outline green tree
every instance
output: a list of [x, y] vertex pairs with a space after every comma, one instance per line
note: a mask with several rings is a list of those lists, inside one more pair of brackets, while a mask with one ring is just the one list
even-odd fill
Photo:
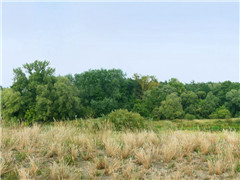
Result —
[[[50, 62], [46, 61], [37, 61], [37, 60], [32, 63], [27, 63], [23, 65], [23, 68], [17, 68], [13, 70], [14, 72], [14, 81], [12, 86], [11, 87], [14, 91], [19, 92], [23, 101], [22, 100], [22, 105], [20, 108], [20, 113], [15, 117], [17, 117], [24, 120], [28, 120], [36, 118], [36, 113], [37, 89], [39, 85], [46, 85], [55, 83], [55, 79], [54, 75], [55, 69], [49, 67]], [[26, 73], [23, 72], [25, 71]]]
[[178, 95], [179, 95], [186, 91], [184, 84], [179, 81], [179, 80], [175, 78], [171, 78], [168, 83], [169, 85], [175, 88], [176, 88], [176, 89], [178, 93]]
[[[47, 121], [52, 121], [53, 119], [54, 108], [53, 104], [55, 97], [55, 92], [51, 86], [47, 85], [38, 85], [37, 90], [36, 105], [35, 110], [36, 108], [36, 114], [35, 118], [36, 120]], [[31, 118], [31, 117], [32, 116], [28, 117]]]
[[201, 104], [200, 113], [203, 118], [209, 118], [209, 115], [214, 112], [219, 105], [220, 100], [219, 99], [219, 98], [212, 94], [214, 93], [210, 92], [207, 95], [206, 99], [203, 100]]
[[202, 91], [206, 93], [206, 94], [211, 91], [210, 87], [209, 87], [208, 83], [196, 83], [193, 81], [189, 84], [185, 84], [185, 86], [186, 90], [195, 92], [196, 93], [200, 91]]
[[[198, 118], [229, 117], [228, 109], [234, 118], [240, 116], [240, 83], [236, 83], [228, 81], [215, 83], [214, 82], [200, 83], [192, 82], [188, 84], [184, 84], [173, 78], [168, 81], [160, 82], [153, 76], [142, 76], [135, 73], [133, 78], [126, 78], [126, 75], [120, 69], [112, 69], [108, 70], [104, 69], [94, 70], [90, 70], [80, 74], [62, 76], [54, 77], [55, 69], [48, 66], [51, 64], [47, 61], [36, 61], [32, 63], [26, 63], [20, 68], [14, 69], [14, 81], [11, 87], [6, 89], [0, 87], [2, 91], [2, 101], [1, 105], [2, 111], [2, 115], [4, 119], [17, 119], [31, 123], [35, 121], [50, 121], [54, 119], [72, 119], [76, 117], [98, 117], [107, 114], [116, 109], [125, 109], [136, 112], [145, 117], [161, 119], [167, 118], [171, 119], [185, 117], [189, 119]], [[226, 108], [222, 108], [224, 104]]]
[[232, 89], [234, 88], [234, 84], [230, 81], [224, 81], [223, 83], [219, 83], [218, 86], [216, 86], [213, 90], [213, 94], [217, 96], [220, 100], [220, 105], [224, 105], [224, 104], [226, 101], [226, 96], [227, 92], [228, 92]]
[[205, 99], [207, 94], [205, 94], [207, 93], [203, 91], [199, 91], [196, 93], [199, 99]]
[[116, 109], [119, 109], [118, 102], [113, 98], [105, 98], [102, 100], [97, 100], [99, 101], [93, 100], [91, 101], [90, 105], [92, 109], [93, 109], [96, 116], [100, 116], [105, 115]]
[[141, 100], [139, 99], [137, 99], [136, 103], [135, 103], [133, 108], [133, 112], [137, 112], [138, 113], [142, 116], [145, 117], [149, 117], [149, 110], [145, 103]]
[[50, 121], [54, 118], [58, 120], [73, 119], [75, 118], [75, 116], [79, 117], [83, 116], [84, 112], [84, 110], [82, 106], [81, 106], [78, 89], [73, 85], [69, 79], [65, 77], [60, 76], [56, 78], [56, 82], [51, 86], [52, 85], [40, 85], [38, 86], [36, 108], [37, 115], [36, 116], [38, 120], [47, 121], [51, 120]]
[[229, 91], [226, 95], [226, 101], [227, 99], [226, 105], [230, 110], [233, 116], [236, 117], [240, 116], [240, 89], [237, 90], [233, 89]]
[[72, 74], [68, 74], [64, 76], [66, 77], [66, 78], [70, 80], [71, 83], [74, 83], [75, 80], [73, 75]]
[[54, 85], [55, 94], [56, 98], [54, 101], [54, 107], [56, 108], [54, 116], [55, 117], [58, 119], [65, 119], [69, 118], [70, 119], [74, 119], [75, 115], [79, 116], [78, 117], [83, 115], [83, 108], [80, 102], [79, 93], [77, 88], [72, 84], [70, 80], [64, 77], [59, 76], [57, 79], [56, 83]]
[[[94, 111], [95, 117], [101, 116], [102, 114], [106, 114], [111, 112], [112, 110], [122, 108], [132, 100], [131, 96], [132, 96], [134, 89], [128, 87], [134, 86], [131, 82], [127, 80], [124, 73], [120, 70], [114, 69], [109, 70], [103, 69], [99, 70], [90, 70], [81, 74], [75, 74], [75, 84], [79, 90], [79, 94], [85, 107], [90, 107]], [[129, 90], [133, 90], [131, 93]]]
[[170, 93], [176, 92], [176, 90], [175, 88], [170, 86], [171, 85], [165, 85], [161, 84], [161, 85], [153, 87], [152, 88], [152, 89], [145, 92], [143, 96], [141, 101], [139, 100], [134, 106], [133, 111], [140, 113], [142, 116], [147, 117], [153, 117], [154, 115], [154, 109], [159, 107], [160, 106], [162, 101], [166, 99], [167, 95], [172, 94]]
[[20, 92], [14, 91], [13, 89], [9, 88], [5, 89], [2, 92], [1, 106], [2, 114], [3, 119], [9, 120], [13, 118], [15, 118], [15, 121], [17, 118], [21, 118], [20, 119], [24, 116], [22, 114], [25, 112], [21, 112], [21, 106], [23, 105], [22, 102], [22, 98]]
[[190, 91], [186, 91], [181, 94], [181, 98], [183, 107], [185, 114], [190, 114], [188, 115], [190, 118], [190, 115], [197, 115], [197, 111], [198, 97], [194, 92]]
[[198, 97], [195, 93], [191, 91], [186, 91], [188, 92], [183, 92], [181, 95], [182, 103], [184, 110], [191, 105], [193, 105], [197, 103], [198, 101]]
[[131, 110], [132, 110], [135, 103], [136, 103], [139, 96], [139, 94], [138, 90], [139, 86], [138, 82], [130, 78], [124, 80], [124, 82], [122, 86], [121, 87], [121, 91], [120, 89], [122, 101], [120, 101], [121, 104], [119, 106], [130, 111]]
[[216, 111], [209, 116], [211, 119], [218, 119], [216, 118], [223, 119], [229, 119], [231, 118], [231, 114], [229, 110], [224, 106], [220, 106], [222, 107], [216, 109]]
[[181, 102], [181, 98], [179, 97], [178, 97], [177, 93], [173, 93], [169, 95], [168, 95], [165, 101], [162, 102], [158, 112], [161, 119], [171, 119], [182, 118], [184, 115], [184, 113]]
[[138, 82], [139, 86], [138, 92], [139, 94], [139, 98], [141, 98], [141, 97], [144, 93], [145, 91], [150, 90], [154, 87], [159, 85], [159, 83], [155, 77], [153, 76], [143, 76], [135, 73], [133, 76], [134, 80]]

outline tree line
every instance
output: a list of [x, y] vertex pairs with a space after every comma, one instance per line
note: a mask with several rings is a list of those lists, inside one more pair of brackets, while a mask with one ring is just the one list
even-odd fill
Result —
[[32, 63], [27, 63], [20, 67], [13, 70], [14, 74], [13, 85], [9, 88], [2, 88], [1, 114], [3, 119], [7, 121], [10, 120], [31, 123], [36, 121], [39, 122], [80, 118], [87, 118], [104, 116], [117, 109], [125, 109], [138, 113], [144, 117], [156, 120], [167, 119], [179, 119], [183, 118], [188, 119], [200, 119], [205, 118], [209, 119], [222, 118], [240, 117], [240, 83], [228, 81], [215, 83], [214, 82], [200, 83], [191, 82], [191, 83], [183, 83], [174, 78], [160, 83], [154, 76], [143, 76], [136, 74], [131, 78], [127, 78], [125, 73], [118, 69], [106, 69], [90, 70], [79, 74], [62, 76], [55, 76], [55, 69], [51, 67], [49, 61], [36, 61]]

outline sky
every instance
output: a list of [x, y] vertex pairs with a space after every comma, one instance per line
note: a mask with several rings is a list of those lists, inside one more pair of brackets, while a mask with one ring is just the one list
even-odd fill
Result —
[[160, 81], [168, 80], [173, 77], [185, 83], [193, 81], [198, 82], [221, 82], [227, 80], [239, 82], [239, 7], [238, 3], [209, 2], [201, 3], [172, 3], [159, 2], [155, 3], [126, 2], [122, 3], [74, 3], [46, 2], [44, 3], [3, 3], [2, 22], [2, 65], [2, 86], [9, 87], [13, 82], [13, 68], [21, 67], [26, 63], [30, 63], [36, 60], [45, 60], [50, 61], [52, 67], [56, 68], [56, 75], [61, 75], [81, 73], [90, 69], [110, 68], [121, 69], [131, 78], [135, 72], [142, 75], [153, 75]]

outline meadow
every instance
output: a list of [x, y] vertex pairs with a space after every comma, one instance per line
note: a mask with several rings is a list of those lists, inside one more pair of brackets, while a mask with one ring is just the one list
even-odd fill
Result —
[[190, 120], [174, 120], [168, 121], [170, 120], [153, 121], [151, 127], [152, 125], [152, 129], [169, 130], [167, 129], [178, 130], [191, 130], [210, 131], [221, 131], [225, 130], [234, 131], [240, 131], [240, 119], [238, 118], [233, 118], [231, 119], [226, 120], [224, 119], [204, 119], [198, 120], [200, 119]]
[[46, 124], [35, 124], [31, 127], [23, 125], [11, 126], [6, 126], [3, 124], [1, 131], [1, 179], [49, 179], [53, 180], [68, 179], [207, 179], [240, 179], [240, 135], [239, 131], [233, 129], [223, 128], [232, 125], [239, 127], [239, 119], [225, 120], [213, 120], [212, 124], [221, 123], [222, 129], [205, 129], [210, 126], [208, 120], [197, 120], [189, 121], [185, 120], [163, 121], [153, 121], [148, 130], [124, 131], [114, 131], [110, 123], [104, 124], [97, 124], [97, 120], [92, 120], [78, 120], [59, 122], [54, 122]]

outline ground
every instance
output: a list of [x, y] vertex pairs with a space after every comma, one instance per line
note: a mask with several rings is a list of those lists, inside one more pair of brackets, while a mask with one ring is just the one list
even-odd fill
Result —
[[[85, 120], [78, 120], [66, 122], [56, 122], [48, 125], [36, 124], [31, 127], [24, 126], [2, 127], [1, 158], [1, 179], [49, 179], [53, 180], [62, 179], [240, 179], [240, 132], [230, 130], [216, 131], [201, 131], [201, 129], [195, 130], [182, 130], [190, 127], [183, 125], [192, 121], [163, 121], [152, 122], [151, 126], [155, 127], [147, 130], [143, 130], [136, 132], [127, 131], [121, 132], [112, 131], [110, 126], [104, 126], [96, 130], [95, 124]], [[192, 122], [191, 126], [198, 123], [207, 123], [200, 120], [196, 120]], [[232, 124], [229, 120], [222, 120], [222, 124]], [[233, 124], [238, 124], [238, 119], [231, 120]], [[182, 127], [177, 126], [182, 123]]]

